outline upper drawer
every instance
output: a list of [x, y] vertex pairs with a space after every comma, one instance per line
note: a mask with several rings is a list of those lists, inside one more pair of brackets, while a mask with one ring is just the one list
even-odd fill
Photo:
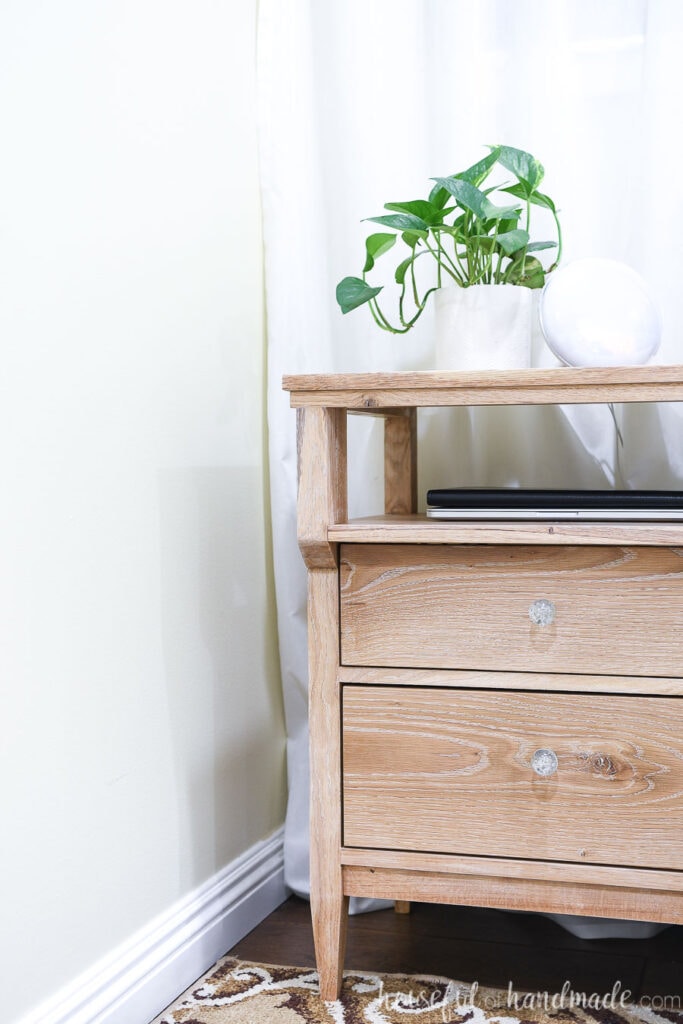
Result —
[[503, 669], [519, 671], [683, 676], [683, 553], [680, 549], [639, 547], [453, 545], [347, 544], [341, 547], [341, 663], [348, 665], [438, 668]]

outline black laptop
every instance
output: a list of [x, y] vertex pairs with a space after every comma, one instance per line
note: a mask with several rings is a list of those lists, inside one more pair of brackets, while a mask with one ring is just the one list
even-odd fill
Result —
[[452, 520], [495, 519], [510, 520], [533, 520], [640, 521], [683, 520], [683, 492], [658, 490], [620, 490], [489, 488], [453, 488], [429, 490], [427, 494], [427, 516], [435, 519]]

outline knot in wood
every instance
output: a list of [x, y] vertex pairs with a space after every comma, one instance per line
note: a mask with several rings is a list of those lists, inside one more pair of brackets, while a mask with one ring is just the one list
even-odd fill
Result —
[[602, 753], [583, 754], [583, 759], [586, 764], [586, 767], [594, 773], [603, 777], [609, 778], [617, 776], [619, 770], [618, 766], [609, 755]]
[[378, 403], [374, 397], [370, 395], [364, 395], [362, 401], [362, 406], [365, 408], [373, 408], [377, 407]]

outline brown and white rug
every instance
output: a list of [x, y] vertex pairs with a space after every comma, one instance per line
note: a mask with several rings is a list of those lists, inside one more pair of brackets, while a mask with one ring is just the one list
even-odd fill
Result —
[[318, 994], [318, 977], [313, 969], [258, 964], [226, 957], [152, 1024], [410, 1024], [563, 1024], [683, 1024], [680, 1005], [652, 999], [633, 1005], [628, 994], [615, 988], [609, 993], [576, 993], [566, 985], [561, 992], [521, 993], [489, 989], [434, 976], [345, 972], [340, 1001], [323, 1003]]

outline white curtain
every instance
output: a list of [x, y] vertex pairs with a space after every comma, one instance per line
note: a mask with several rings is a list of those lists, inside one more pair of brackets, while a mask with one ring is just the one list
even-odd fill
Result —
[[[564, 259], [599, 255], [629, 263], [647, 279], [662, 314], [665, 337], [654, 362], [683, 363], [683, 320], [679, 276], [683, 268], [683, 192], [678, 181], [683, 147], [677, 117], [683, 95], [683, 6], [679, 0], [516, 0], [341, 0], [260, 0], [258, 57], [260, 142], [267, 292], [270, 467], [279, 630], [288, 736], [290, 798], [286, 826], [286, 877], [294, 892], [308, 893], [308, 785], [305, 572], [297, 549], [295, 515], [296, 475], [295, 420], [281, 387], [282, 373], [425, 369], [433, 365], [432, 323], [428, 314], [405, 336], [380, 332], [365, 307], [343, 317], [334, 301], [336, 282], [361, 270], [368, 227], [361, 219], [381, 214], [385, 202], [427, 197], [431, 178], [461, 170], [486, 154], [485, 144], [502, 143], [531, 151], [547, 168], [543, 188], [559, 206], [565, 241]], [[421, 415], [419, 488], [472, 484], [682, 486], [683, 460], [679, 406], [618, 409], [624, 443], [619, 446], [608, 409], [599, 407], [545, 410], [433, 411]], [[378, 512], [381, 501], [380, 436], [375, 425], [359, 417], [351, 420], [351, 515]], [[536, 365], [556, 364], [539, 337], [534, 356]], [[455, 437], [468, 439], [467, 454]]]

